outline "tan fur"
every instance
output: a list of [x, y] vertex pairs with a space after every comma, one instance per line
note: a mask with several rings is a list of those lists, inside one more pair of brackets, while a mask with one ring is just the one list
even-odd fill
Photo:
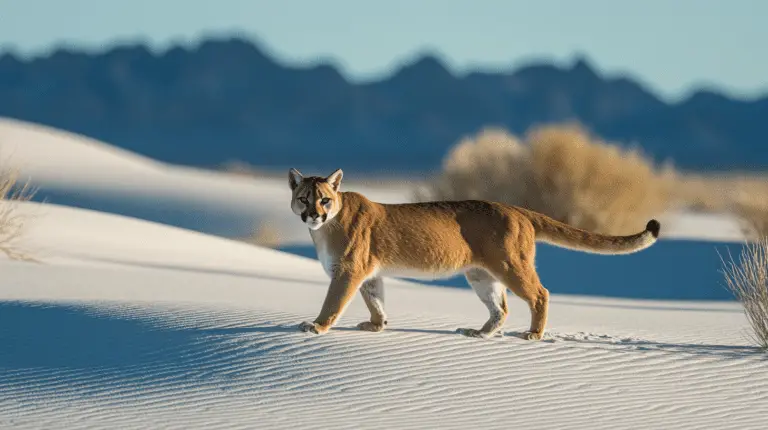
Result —
[[[458, 329], [467, 336], [490, 337], [499, 331], [507, 317], [506, 288], [529, 304], [531, 315], [529, 339], [538, 340], [543, 335], [547, 320], [549, 293], [542, 285], [534, 267], [535, 245], [537, 240], [580, 251], [607, 254], [627, 254], [647, 248], [656, 241], [660, 226], [655, 220], [651, 220], [644, 231], [628, 236], [606, 236], [581, 230], [526, 209], [494, 202], [474, 200], [395, 204], [383, 204], [371, 201], [359, 193], [339, 191], [342, 173], [338, 170], [328, 177], [304, 177], [295, 169], [290, 170], [289, 181], [293, 194], [292, 211], [308, 223], [319, 258], [331, 280], [322, 309], [314, 321], [300, 324], [302, 330], [320, 334], [328, 331], [343, 313], [356, 292], [360, 291], [371, 313], [371, 319], [358, 325], [362, 330], [381, 331], [387, 324], [384, 308], [382, 276], [413, 272], [451, 275], [463, 272], [472, 287], [489, 310], [490, 318], [481, 329]], [[326, 222], [311, 223], [315, 215]]]

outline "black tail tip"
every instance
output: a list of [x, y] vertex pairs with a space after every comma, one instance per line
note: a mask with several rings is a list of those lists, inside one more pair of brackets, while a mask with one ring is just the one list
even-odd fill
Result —
[[661, 226], [659, 222], [657, 220], [653, 219], [647, 223], [646, 227], [646, 231], [650, 232], [653, 236], [654, 238], [658, 238]]

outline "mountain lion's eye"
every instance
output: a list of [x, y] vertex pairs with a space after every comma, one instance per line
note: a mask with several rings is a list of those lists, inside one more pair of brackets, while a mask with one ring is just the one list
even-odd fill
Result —
[[306, 198], [302, 197], [301, 197], [298, 199], [302, 204], [307, 205], [308, 205], [308, 200]]
[[327, 205], [330, 201], [330, 199], [326, 197], [322, 199], [321, 202], [322, 205]]

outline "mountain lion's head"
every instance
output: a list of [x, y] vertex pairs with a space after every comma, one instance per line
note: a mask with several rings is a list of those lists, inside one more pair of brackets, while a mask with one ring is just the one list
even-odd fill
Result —
[[302, 221], [312, 230], [318, 230], [335, 216], [341, 208], [341, 197], [339, 190], [343, 174], [342, 170], [338, 169], [327, 177], [310, 176], [305, 177], [296, 169], [292, 168], [289, 172], [289, 184], [292, 191], [291, 207], [293, 212], [301, 217]]

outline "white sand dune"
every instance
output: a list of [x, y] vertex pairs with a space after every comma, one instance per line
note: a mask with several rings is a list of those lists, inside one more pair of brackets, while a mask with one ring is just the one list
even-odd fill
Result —
[[[0, 118], [0, 159], [3, 165], [17, 167], [50, 201], [131, 216], [227, 237], [247, 237], [256, 225], [266, 221], [279, 233], [284, 243], [306, 243], [308, 239], [301, 223], [296, 223], [289, 210], [290, 194], [286, 174], [284, 179], [266, 177], [257, 179], [244, 176], [172, 165], [156, 161], [86, 137], [35, 124]], [[407, 200], [410, 190], [402, 187], [385, 187], [356, 184], [355, 177], [345, 180], [345, 189], [360, 191], [381, 202], [395, 202]], [[329, 174], [332, 172], [305, 172], [309, 174]]]
[[513, 296], [505, 336], [487, 340], [467, 338], [455, 333], [457, 327], [479, 327], [487, 317], [485, 308], [470, 290], [431, 287], [387, 279], [386, 303], [390, 317], [390, 329], [381, 333], [360, 332], [353, 327], [368, 316], [361, 299], [357, 297], [336, 328], [322, 337], [297, 331], [297, 323], [316, 316], [328, 282], [318, 262], [225, 239], [120, 216], [57, 206], [29, 203], [19, 209], [35, 216], [22, 246], [37, 253], [43, 263], [0, 261], [0, 428], [203, 428], [207, 429], [272, 428], [461, 428], [611, 429], [638, 428], [763, 428], [768, 414], [768, 356], [755, 350], [744, 340], [745, 320], [737, 304], [616, 300], [559, 296], [557, 284], [548, 286], [553, 294], [548, 337], [539, 343], [522, 340], [515, 335], [527, 328], [528, 310]]
[[[52, 202], [126, 215], [231, 238], [248, 236], [258, 224], [267, 223], [277, 232], [284, 244], [307, 244], [310, 239], [301, 223], [296, 222], [289, 209], [290, 194], [286, 179], [252, 178], [161, 163], [89, 138], [30, 123], [0, 118], [0, 161], [18, 167]], [[738, 221], [727, 215], [699, 215], [683, 213], [660, 214], [663, 238], [721, 241], [741, 241], [743, 237]], [[344, 180], [344, 190], [360, 191], [373, 200], [386, 203], [405, 202], [411, 199], [411, 187], [399, 183], [374, 186], [359, 183], [367, 179], [348, 176]], [[306, 174], [328, 174], [332, 172], [310, 172]]]

